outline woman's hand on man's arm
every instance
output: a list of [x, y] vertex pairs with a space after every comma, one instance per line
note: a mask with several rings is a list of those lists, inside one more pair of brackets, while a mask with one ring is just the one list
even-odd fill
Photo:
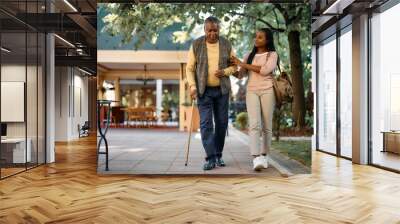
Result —
[[243, 67], [243, 69], [253, 71], [259, 73], [261, 68], [261, 66], [251, 65], [241, 61], [237, 58], [235, 57], [231, 57], [231, 61], [232, 63], [237, 65], [240, 66], [241, 70]]

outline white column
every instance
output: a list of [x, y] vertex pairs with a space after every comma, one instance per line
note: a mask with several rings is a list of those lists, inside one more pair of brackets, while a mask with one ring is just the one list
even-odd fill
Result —
[[73, 139], [73, 126], [76, 114], [75, 115], [74, 100], [75, 100], [74, 93], [75, 89], [74, 82], [74, 76], [75, 78], [74, 72], [74, 68], [72, 67], [67, 67], [67, 79], [66, 83], [69, 87], [68, 93], [63, 94], [62, 96], [67, 96], [67, 94], [69, 99], [67, 102], [67, 107], [69, 115], [67, 118], [67, 137], [66, 141], [69, 141]]
[[156, 112], [158, 119], [159, 123], [161, 121], [161, 117], [162, 103], [162, 81], [161, 79], [157, 79], [156, 82]]
[[368, 33], [368, 15], [363, 15], [353, 20], [352, 29], [352, 60], [353, 64], [352, 69], [353, 76], [352, 83], [352, 93], [353, 97], [352, 104], [352, 159], [354, 163], [363, 164], [368, 164], [368, 88], [368, 41], [367, 37]]
[[46, 146], [46, 163], [50, 163], [55, 162], [55, 146], [54, 142], [55, 134], [55, 43], [53, 34], [47, 34], [46, 39], [47, 50], [46, 55], [47, 66], [46, 69], [46, 83], [47, 87], [46, 92], [47, 97], [46, 116]]

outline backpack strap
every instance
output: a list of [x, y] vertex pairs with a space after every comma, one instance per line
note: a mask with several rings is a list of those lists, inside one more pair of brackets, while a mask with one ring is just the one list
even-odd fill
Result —
[[280, 73], [281, 75], [282, 73], [282, 71], [280, 65], [280, 58], [278, 54], [277, 66]]

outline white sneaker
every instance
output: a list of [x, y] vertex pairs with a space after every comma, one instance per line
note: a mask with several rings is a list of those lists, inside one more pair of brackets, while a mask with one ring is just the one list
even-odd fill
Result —
[[267, 169], [268, 167], [268, 156], [264, 156], [263, 155], [259, 156], [261, 157], [262, 164], [264, 169]]
[[261, 157], [259, 156], [253, 159], [253, 170], [257, 171], [261, 171], [261, 170], [263, 167], [263, 161]]

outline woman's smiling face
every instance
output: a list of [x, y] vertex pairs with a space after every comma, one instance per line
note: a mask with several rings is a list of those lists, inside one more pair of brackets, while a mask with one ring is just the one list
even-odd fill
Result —
[[265, 47], [268, 40], [267, 41], [265, 33], [261, 31], [257, 31], [256, 34], [256, 36], [254, 40], [255, 42], [255, 46], [258, 47]]

